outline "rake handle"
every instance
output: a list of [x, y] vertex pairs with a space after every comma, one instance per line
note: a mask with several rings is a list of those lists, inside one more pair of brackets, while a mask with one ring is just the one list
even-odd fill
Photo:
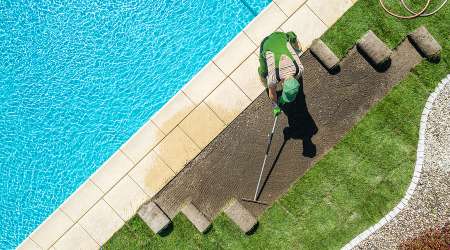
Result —
[[270, 134], [268, 134], [268, 143], [264, 159], [259, 177], [258, 183], [255, 191], [254, 200], [256, 201], [258, 197], [259, 193], [259, 189], [260, 183], [264, 169], [268, 155], [268, 153], [269, 153], [272, 141], [278, 118], [278, 116], [276, 116], [274, 122], [272, 129]]

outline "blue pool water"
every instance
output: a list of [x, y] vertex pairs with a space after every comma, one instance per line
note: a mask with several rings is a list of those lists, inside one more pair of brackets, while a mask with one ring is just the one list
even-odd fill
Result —
[[206, 0], [168, 0], [152, 1], [136, 0], [22, 1], [2, 0], [0, 4], [0, 204], [0, 249], [10, 249], [16, 246], [56, 208], [172, 96], [219, 51], [258, 13], [268, 4], [270, 0]]

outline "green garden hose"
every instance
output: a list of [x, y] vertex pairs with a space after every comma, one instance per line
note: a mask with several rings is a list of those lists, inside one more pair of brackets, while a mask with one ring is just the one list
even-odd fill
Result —
[[[440, 6], [435, 9], [435, 10], [428, 13], [423, 12], [420, 16], [426, 17], [424, 16], [430, 16], [434, 14], [440, 10], [447, 2], [449, 0], [444, 0]], [[412, 14], [415, 14], [406, 4], [404, 0], [401, 0], [401, 2], [405, 9]]]
[[395, 17], [403, 19], [411, 19], [420, 16], [424, 17], [433, 15], [437, 12], [446, 4], [448, 0], [444, 0], [441, 5], [434, 10], [434, 11], [427, 13], [425, 12], [429, 6], [431, 0], [427, 0], [426, 4], [425, 5], [419, 12], [415, 12], [409, 8], [406, 4], [404, 0], [400, 0], [400, 1], [402, 5], [406, 10], [412, 14], [413, 15], [406, 16], [400, 15], [395, 13], [391, 11], [385, 6], [384, 1], [385, 0], [379, 0], [380, 3], [383, 9], [389, 14]]

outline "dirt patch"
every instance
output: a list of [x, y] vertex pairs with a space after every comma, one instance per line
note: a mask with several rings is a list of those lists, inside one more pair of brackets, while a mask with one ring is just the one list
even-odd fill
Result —
[[[336, 75], [329, 74], [323, 66], [308, 51], [302, 55], [301, 59], [305, 69], [303, 81], [304, 95], [300, 95], [294, 104], [284, 109], [289, 116], [289, 122], [285, 114], [280, 116], [263, 178], [268, 176], [259, 199], [270, 204], [287, 191], [289, 187], [332, 148], [366, 113], [380, 99], [416, 65], [422, 59], [407, 39], [394, 51], [390, 68], [384, 72], [378, 72], [353, 48], [341, 63], [341, 71]], [[267, 136], [273, 123], [270, 104], [266, 93], [263, 93], [169, 183], [154, 199], [169, 216], [174, 217], [179, 210], [182, 203], [189, 199], [202, 213], [211, 218], [215, 217], [232, 197], [239, 199], [243, 197], [252, 198], [254, 194], [267, 143]], [[250, 203], [242, 203], [255, 215], [260, 215], [266, 207]], [[288, 140], [284, 140], [287, 135]]]

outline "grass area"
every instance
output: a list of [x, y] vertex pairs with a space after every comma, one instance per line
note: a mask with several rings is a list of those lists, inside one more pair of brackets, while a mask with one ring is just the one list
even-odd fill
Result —
[[174, 230], [165, 237], [154, 235], [137, 216], [132, 219], [105, 244], [104, 249], [305, 249], [335, 249], [340, 248], [365, 229], [375, 223], [396, 205], [403, 196], [411, 179], [414, 165], [420, 118], [426, 100], [437, 84], [450, 70], [450, 9], [449, 4], [434, 16], [412, 20], [398, 20], [382, 12], [377, 0], [361, 0], [351, 9], [322, 38], [341, 58], [368, 29], [371, 29], [392, 48], [402, 41], [407, 34], [422, 24], [426, 25], [443, 47], [441, 63], [433, 64], [425, 61], [419, 65], [381, 101], [320, 161], [290, 188], [289, 192], [281, 198], [259, 218], [260, 225], [256, 233], [250, 236], [243, 236], [237, 227], [223, 215], [219, 215], [214, 221], [212, 230], [206, 235], [199, 234], [186, 218], [180, 214], [174, 220]]

